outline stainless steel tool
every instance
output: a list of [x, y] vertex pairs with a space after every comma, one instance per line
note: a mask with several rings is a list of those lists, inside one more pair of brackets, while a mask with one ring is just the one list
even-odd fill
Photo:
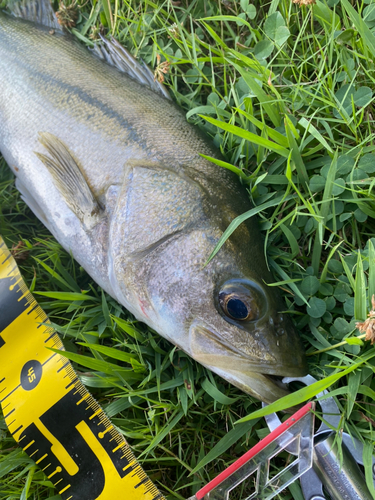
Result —
[[[322, 416], [322, 423], [314, 435], [314, 403], [309, 403], [282, 423], [275, 412], [265, 417], [266, 421], [271, 433], [267, 436], [188, 500], [231, 500], [236, 497], [245, 500], [270, 500], [293, 482], [299, 478], [305, 500], [374, 500], [360, 467], [363, 463], [363, 444], [357, 439], [344, 432], [339, 433], [340, 444], [337, 439], [337, 431], [341, 431], [341, 413], [334, 399], [330, 397], [328, 391], [324, 391], [318, 395]], [[286, 451], [295, 457], [276, 476], [272, 477], [270, 462], [282, 451]], [[312, 376], [308, 375], [302, 378], [284, 378], [282, 383], [287, 384], [296, 381], [309, 385], [317, 381]], [[374, 485], [375, 487], [375, 458], [373, 458], [372, 466]]]
[[[341, 417], [339, 409], [333, 398], [329, 398], [319, 401], [323, 415], [322, 416], [323, 421], [314, 437], [313, 465], [311, 469], [301, 476], [300, 481], [305, 500], [328, 500], [327, 493], [332, 500], [374, 500], [366, 484], [365, 478], [359, 466], [363, 464], [363, 444], [357, 439], [344, 432], [340, 435], [342, 436], [341, 451], [335, 439], [336, 433], [339, 429]], [[265, 417], [267, 424], [271, 431], [277, 428], [282, 423], [276, 414], [272, 414]], [[311, 375], [301, 378], [284, 378], [283, 383], [287, 384], [294, 381], [299, 381], [307, 385], [317, 382]], [[284, 448], [291, 454], [296, 455], [296, 450], [292, 445]], [[373, 458], [373, 477], [375, 486], [375, 458]], [[325, 391], [318, 394], [318, 398], [329, 393]]]
[[[308, 403], [276, 428], [214, 479], [207, 484], [188, 500], [233, 500], [233, 498], [243, 498], [247, 500], [270, 500], [283, 491], [286, 487], [304, 474], [312, 467], [313, 455], [313, 441], [314, 419], [314, 403]], [[273, 471], [272, 462], [279, 454], [289, 447], [295, 451], [295, 459], [288, 462], [283, 469], [274, 475]]]

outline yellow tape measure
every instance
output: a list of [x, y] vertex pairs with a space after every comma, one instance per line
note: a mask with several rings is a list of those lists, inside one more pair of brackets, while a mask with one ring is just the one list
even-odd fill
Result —
[[164, 498], [139, 465], [124, 438], [115, 428], [95, 400], [79, 380], [68, 359], [47, 348], [63, 350], [63, 344], [51, 326], [46, 315], [29, 291], [20, 274], [18, 267], [0, 235], [0, 402], [8, 428], [13, 437], [53, 483], [64, 500], [160, 500]]

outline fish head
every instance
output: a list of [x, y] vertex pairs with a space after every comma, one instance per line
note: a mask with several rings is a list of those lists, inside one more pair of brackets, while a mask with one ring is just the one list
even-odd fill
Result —
[[[266, 285], [274, 281], [265, 263], [263, 246], [260, 239], [247, 248], [237, 246], [242, 237], [238, 237], [227, 244], [218, 258], [211, 260], [212, 268], [207, 270], [206, 287], [210, 286], [210, 293], [205, 297], [203, 306], [190, 325], [189, 332], [191, 353], [194, 358], [243, 390], [266, 402], [271, 402], [287, 394], [276, 377], [291, 376], [301, 377], [307, 373], [306, 360], [300, 339], [289, 317], [285, 312], [286, 306], [276, 288]], [[242, 232], [246, 233], [246, 226]]]
[[300, 339], [288, 315], [283, 312], [286, 306], [275, 287], [268, 286], [273, 280], [264, 260], [263, 245], [260, 240], [248, 240], [249, 233], [246, 227], [233, 238], [227, 241], [217, 255], [205, 266], [206, 261], [222, 233], [219, 229], [211, 226], [179, 233], [164, 241], [141, 259], [130, 272], [136, 278], [137, 286], [133, 281], [133, 289], [138, 288], [138, 300], [149, 319], [140, 317], [162, 335], [185, 351], [196, 360], [244, 391], [266, 402], [271, 402], [287, 394], [286, 390], [274, 376], [304, 376], [307, 372], [306, 362]]
[[272, 288], [248, 272], [246, 275], [233, 277], [234, 272], [220, 278], [212, 288], [212, 298], [206, 302], [205, 313], [198, 316], [192, 322], [189, 330], [191, 354], [195, 359], [211, 369], [236, 386], [265, 402], [269, 403], [287, 394], [285, 389], [276, 377], [293, 376], [299, 377], [307, 373], [306, 361], [299, 337], [288, 315], [283, 312], [284, 307]]

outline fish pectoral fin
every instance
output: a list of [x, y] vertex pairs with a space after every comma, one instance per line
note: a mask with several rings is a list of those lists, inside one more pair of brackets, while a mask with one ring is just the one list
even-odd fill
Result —
[[100, 34], [102, 45], [96, 44], [92, 51], [97, 56], [112, 66], [116, 67], [120, 71], [126, 74], [139, 83], [148, 86], [150, 89], [168, 99], [172, 99], [171, 98], [165, 86], [156, 80], [152, 71], [145, 63], [137, 61], [127, 50], [114, 39], [109, 40]]
[[62, 28], [58, 21], [53, 8], [49, 0], [16, 0], [8, 4], [8, 8], [14, 16], [45, 26], [57, 31], [62, 32]]
[[91, 190], [83, 174], [78, 162], [73, 156], [66, 145], [62, 141], [52, 134], [44, 132], [40, 134], [39, 140], [49, 154], [49, 156], [36, 152], [35, 153], [44, 164], [52, 176], [55, 185], [63, 197], [67, 205], [85, 226], [89, 230], [98, 224], [102, 218], [103, 210]]

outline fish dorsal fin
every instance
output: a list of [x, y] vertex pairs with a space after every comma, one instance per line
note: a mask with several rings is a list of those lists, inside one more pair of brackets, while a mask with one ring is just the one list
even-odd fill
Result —
[[19, 17], [24, 19], [61, 32], [63, 31], [59, 23], [52, 6], [49, 0], [14, 0], [8, 4], [8, 8], [14, 16]]
[[36, 152], [37, 157], [42, 161], [49, 171], [56, 187], [73, 213], [77, 216], [85, 227], [90, 230], [101, 220], [103, 213], [102, 209], [91, 190], [85, 178], [77, 161], [64, 143], [52, 134], [45, 132], [40, 134], [39, 140], [49, 154], [49, 156]]
[[109, 40], [104, 37], [105, 36], [100, 35], [102, 45], [96, 44], [92, 52], [100, 58], [140, 83], [149, 87], [150, 89], [168, 99], [171, 99], [169, 94], [165, 86], [159, 82], [155, 80], [153, 73], [147, 65], [138, 61], [121, 45], [114, 39]]

